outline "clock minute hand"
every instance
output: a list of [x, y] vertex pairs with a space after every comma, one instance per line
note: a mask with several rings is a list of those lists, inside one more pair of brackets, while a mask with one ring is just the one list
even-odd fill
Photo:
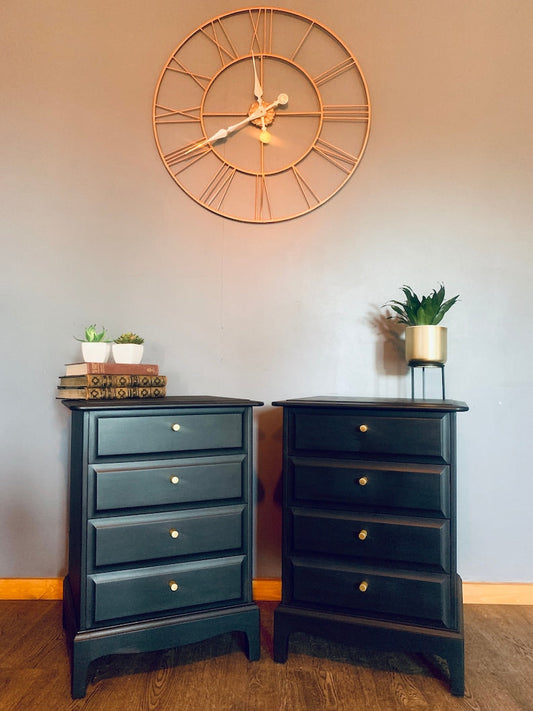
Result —
[[263, 90], [257, 73], [255, 59], [253, 52], [252, 55], [252, 59], [254, 74], [254, 94], [258, 102], [260, 103], [263, 95]]
[[215, 134], [201, 142], [197, 147], [199, 147], [216, 142], [225, 138], [230, 134], [250, 122], [254, 120], [265, 116], [268, 111], [280, 105], [284, 105], [288, 103], [288, 96], [285, 94], [280, 94], [275, 101], [270, 104], [265, 106], [261, 106], [241, 121], [226, 128], [219, 129]]

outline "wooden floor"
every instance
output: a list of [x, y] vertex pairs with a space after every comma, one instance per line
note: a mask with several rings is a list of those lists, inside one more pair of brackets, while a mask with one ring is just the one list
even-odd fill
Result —
[[225, 635], [212, 640], [163, 652], [102, 658], [91, 665], [87, 695], [83, 700], [72, 701], [70, 695], [69, 661], [61, 624], [61, 603], [41, 601], [14, 602], [0, 601], [0, 710], [5, 711], [60, 711], [80, 709], [108, 711], [335, 711], [342, 710], [373, 711], [474, 709], [478, 711], [533, 711], [533, 606], [465, 605], [466, 665], [466, 694], [463, 699], [449, 695], [444, 667], [437, 661], [409, 655], [366, 653], [356, 647], [335, 644], [298, 634], [291, 636], [288, 662], [282, 665], [272, 662], [272, 627], [274, 603], [262, 603], [262, 656], [259, 662], [248, 662], [241, 650], [238, 635]]

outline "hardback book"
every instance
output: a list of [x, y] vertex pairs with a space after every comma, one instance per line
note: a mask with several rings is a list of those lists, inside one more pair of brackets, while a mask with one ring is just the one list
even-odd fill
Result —
[[150, 398], [161, 398], [166, 396], [166, 387], [99, 387], [60, 387], [57, 388], [56, 399], [68, 400], [72, 399], [81, 400], [98, 400]]
[[82, 362], [80, 363], [74, 363], [66, 364], [66, 368], [65, 375], [102, 374], [119, 374], [142, 375], [159, 375], [159, 366], [156, 364], [147, 364], [143, 363], [135, 364], [124, 364], [105, 362], [107, 363], [91, 362]]
[[60, 376], [59, 381], [60, 387], [129, 387], [135, 386], [140, 387], [165, 387], [167, 384], [167, 377], [163, 375], [146, 375], [124, 374], [86, 374], [82, 375], [70, 375]]

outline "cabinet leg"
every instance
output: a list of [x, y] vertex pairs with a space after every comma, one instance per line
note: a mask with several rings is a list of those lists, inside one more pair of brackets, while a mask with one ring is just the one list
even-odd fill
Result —
[[451, 656], [447, 660], [450, 678], [450, 687], [451, 693], [455, 696], [464, 696], [465, 689], [464, 676], [464, 656], [462, 653]]
[[260, 659], [261, 652], [260, 619], [260, 611], [257, 606], [253, 606], [252, 609], [247, 611], [245, 619], [243, 620], [241, 629], [244, 639], [245, 646], [243, 650], [249, 661], [256, 661]]
[[254, 630], [245, 631], [245, 635], [247, 646], [246, 655], [249, 661], [258, 661], [260, 658], [260, 636], [258, 631]]
[[73, 699], [79, 699], [85, 697], [87, 686], [87, 679], [89, 667], [92, 659], [87, 652], [88, 650], [86, 644], [76, 644], [75, 641], [72, 648], [71, 665], [71, 693]]
[[280, 618], [276, 619], [276, 615], [275, 613], [274, 622], [273, 651], [273, 658], [276, 663], [286, 663], [288, 656], [288, 648], [290, 631], [288, 627], [285, 626]]

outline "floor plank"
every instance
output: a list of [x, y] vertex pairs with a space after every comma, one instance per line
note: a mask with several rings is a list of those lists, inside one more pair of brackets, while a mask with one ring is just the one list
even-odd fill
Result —
[[274, 602], [260, 603], [262, 655], [260, 662], [248, 662], [243, 653], [238, 635], [225, 635], [189, 646], [147, 654], [121, 655], [99, 659], [92, 663], [86, 698], [73, 701], [70, 696], [70, 668], [61, 621], [61, 603], [54, 601], [0, 601], [0, 708], [4, 711], [79, 711], [197, 711], [396, 711], [405, 709], [416, 711], [533, 711], [533, 606], [465, 605], [466, 693], [464, 698], [455, 698], [449, 693], [445, 664], [437, 659], [405, 654], [375, 653], [299, 634], [291, 636], [288, 662], [282, 665], [272, 662], [272, 630]]

